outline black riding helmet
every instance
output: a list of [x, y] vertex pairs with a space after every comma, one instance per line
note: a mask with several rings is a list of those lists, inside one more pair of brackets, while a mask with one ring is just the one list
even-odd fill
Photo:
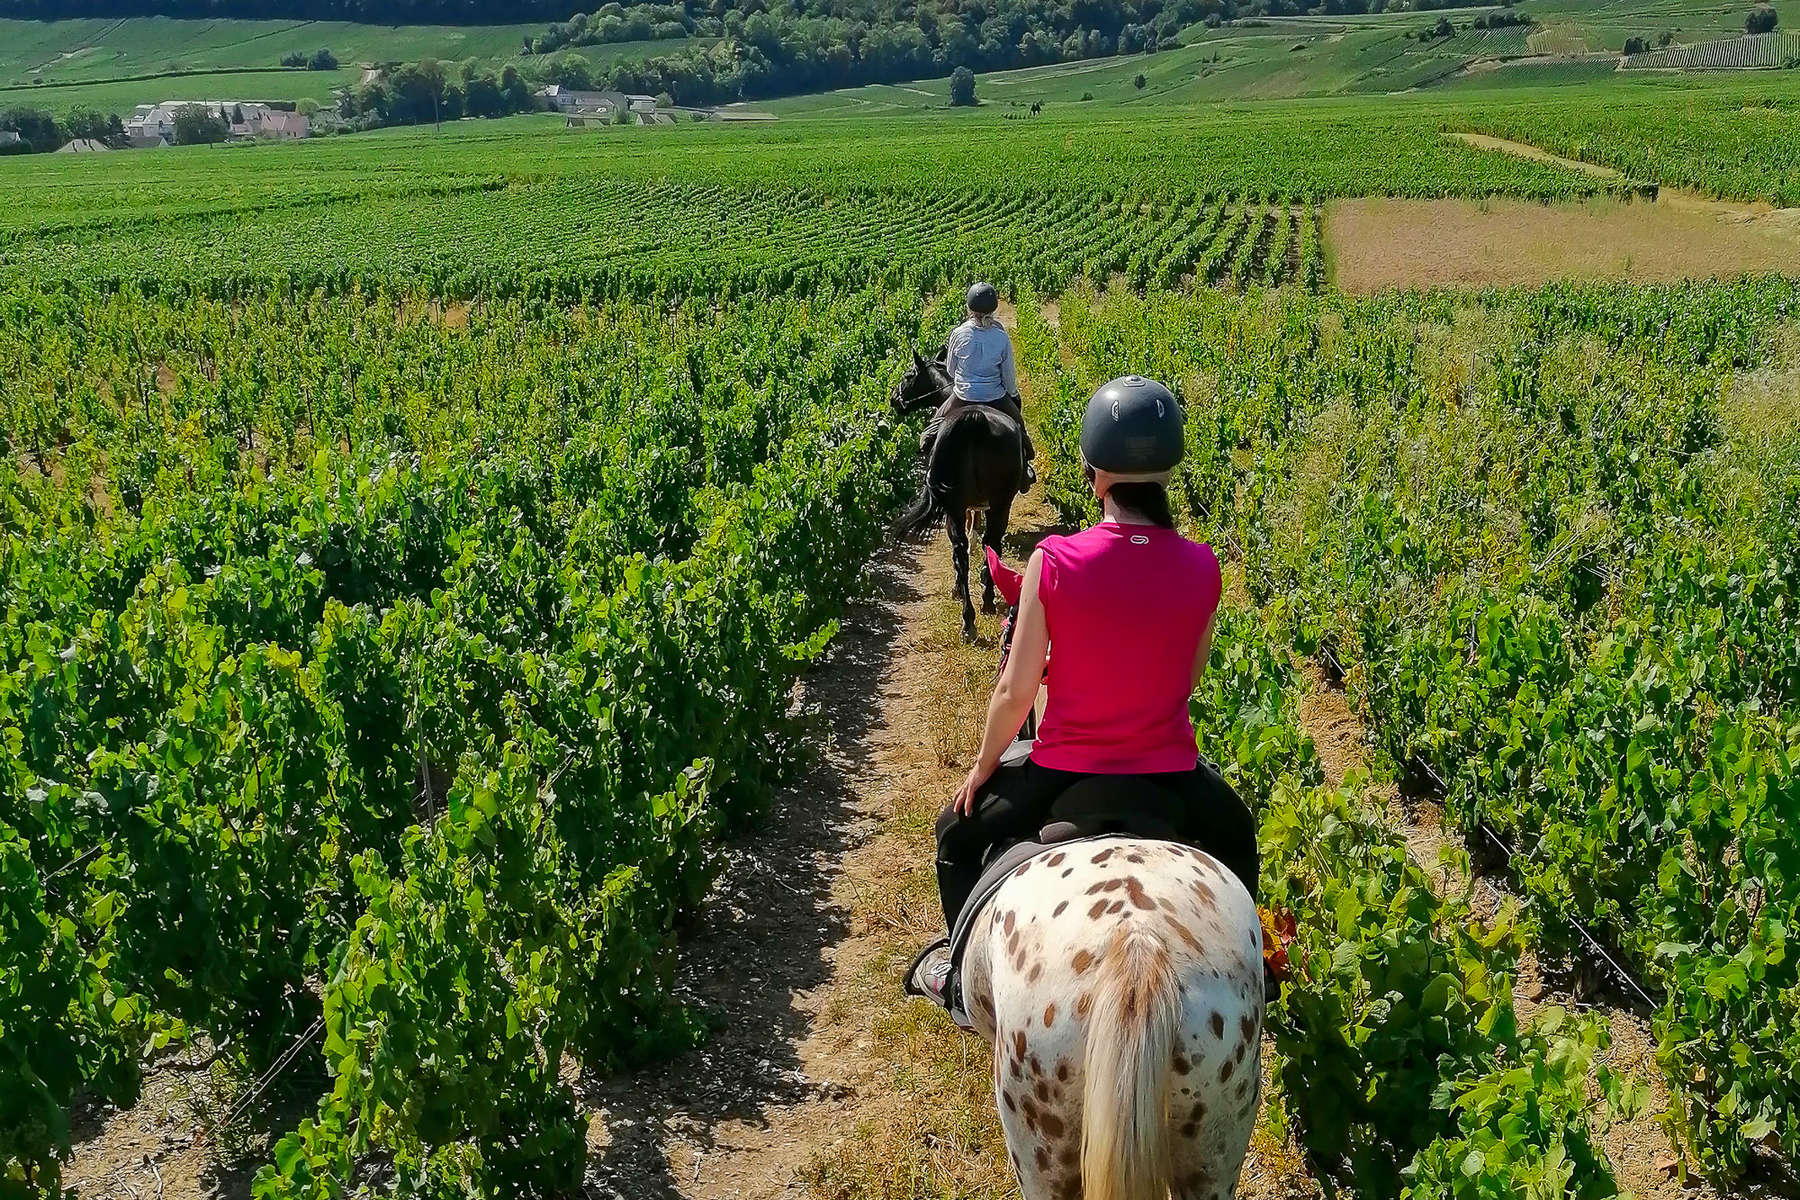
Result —
[[1084, 417], [1080, 442], [1082, 456], [1090, 467], [1116, 475], [1148, 475], [1171, 471], [1181, 460], [1184, 452], [1183, 415], [1175, 396], [1161, 383], [1143, 376], [1132, 375], [1114, 379], [1100, 387], [1089, 401]]
[[977, 282], [969, 288], [966, 297], [966, 305], [969, 312], [983, 315], [992, 314], [997, 310], [999, 299], [995, 288], [987, 282]]

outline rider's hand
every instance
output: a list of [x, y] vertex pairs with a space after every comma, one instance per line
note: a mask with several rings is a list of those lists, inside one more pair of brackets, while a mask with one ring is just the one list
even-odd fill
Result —
[[955, 795], [952, 804], [953, 810], [964, 816], [972, 816], [982, 787], [992, 775], [993, 769], [977, 762]]

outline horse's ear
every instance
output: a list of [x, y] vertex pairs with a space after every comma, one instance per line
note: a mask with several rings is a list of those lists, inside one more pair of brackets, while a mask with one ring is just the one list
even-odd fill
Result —
[[926, 362], [915, 345], [911, 350], [914, 362], [916, 367], [921, 369], [925, 366]]

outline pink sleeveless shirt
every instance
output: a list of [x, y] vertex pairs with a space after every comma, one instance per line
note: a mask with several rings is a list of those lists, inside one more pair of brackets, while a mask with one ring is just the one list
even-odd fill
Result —
[[1106, 522], [1072, 536], [1051, 536], [1040, 544], [1043, 560], [1039, 589], [1050, 637], [1046, 708], [1031, 758], [1044, 767], [1075, 772], [1121, 774], [1184, 771], [1194, 768], [1198, 754], [1188, 705], [1198, 644], [1218, 606], [1222, 588], [1220, 567], [1211, 546], [1190, 542], [1172, 529]]

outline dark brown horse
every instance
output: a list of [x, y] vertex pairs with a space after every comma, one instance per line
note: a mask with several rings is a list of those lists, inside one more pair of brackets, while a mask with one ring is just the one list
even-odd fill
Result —
[[[984, 511], [982, 543], [998, 552], [1008, 524], [1011, 505], [1022, 484], [1021, 431], [1009, 417], [977, 403], [955, 413], [942, 431], [926, 467], [925, 480], [919, 496], [895, 523], [895, 533], [907, 537], [943, 516], [952, 550], [957, 596], [963, 603], [963, 635], [966, 641], [975, 637], [975, 613], [968, 580], [970, 515], [976, 510]], [[913, 362], [891, 396], [892, 407], [902, 413], [937, 407], [951, 396], [952, 383], [945, 365], [945, 350], [928, 360], [913, 351]], [[984, 560], [980, 569], [983, 586], [982, 612], [995, 612], [994, 582]]]

